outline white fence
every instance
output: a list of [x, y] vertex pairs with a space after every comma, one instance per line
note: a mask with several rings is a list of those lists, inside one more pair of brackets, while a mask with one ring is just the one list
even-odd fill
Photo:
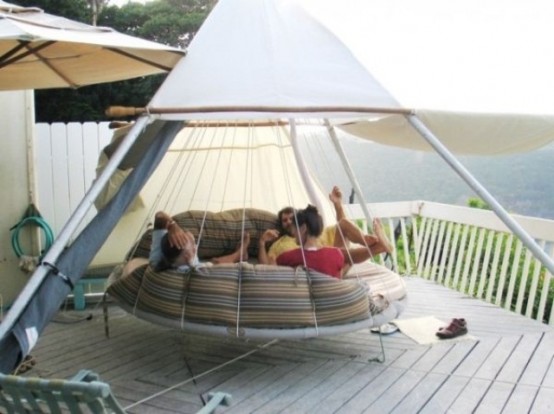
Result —
[[[40, 211], [52, 228], [55, 234], [58, 234], [70, 215], [75, 209], [94, 179], [98, 157], [102, 148], [110, 142], [112, 133], [108, 127], [108, 123], [91, 123], [73, 123], [37, 124], [35, 138], [35, 166], [37, 178], [37, 203]], [[96, 213], [92, 210], [87, 218], [89, 219]]]
[[[370, 210], [375, 217], [380, 217], [389, 230], [391, 239], [395, 237], [397, 248], [391, 258], [393, 266], [401, 273], [418, 275], [538, 320], [554, 325], [554, 286], [551, 281], [552, 277], [520, 242], [514, 238], [502, 222], [490, 211], [423, 201], [369, 204]], [[94, 179], [98, 156], [101, 150], [112, 138], [106, 122], [81, 124], [37, 124], [35, 151], [38, 189], [38, 206], [43, 215], [57, 234]], [[520, 216], [514, 216], [519, 222], [550, 256], [554, 258], [554, 221]], [[351, 218], [364, 217], [360, 206], [352, 205], [347, 209]]]

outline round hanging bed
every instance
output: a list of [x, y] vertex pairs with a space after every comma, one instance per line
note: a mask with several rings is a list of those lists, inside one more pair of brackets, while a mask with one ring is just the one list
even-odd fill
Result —
[[[378, 326], [395, 318], [403, 311], [406, 301], [405, 285], [401, 277], [382, 266], [369, 262], [353, 266], [346, 277], [340, 280], [311, 270], [278, 266], [247, 263], [225, 264], [197, 268], [183, 274], [172, 270], [156, 272], [147, 264], [143, 264], [149, 249], [150, 235], [147, 231], [134, 249], [126, 270], [112, 274], [107, 291], [125, 310], [140, 318], [155, 323], [199, 333], [256, 338], [302, 338], [351, 332], [362, 328]], [[200, 259], [225, 254], [235, 248], [243, 228], [251, 234], [250, 257], [257, 257], [258, 239], [265, 230], [275, 226], [276, 215], [256, 209], [238, 209], [219, 213], [191, 211], [175, 215], [174, 219], [184, 228], [191, 231], [200, 242], [198, 252]]]

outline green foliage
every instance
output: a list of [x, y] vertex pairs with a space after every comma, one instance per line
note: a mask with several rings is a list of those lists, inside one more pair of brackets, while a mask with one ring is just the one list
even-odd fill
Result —
[[66, 17], [66, 18], [90, 24], [91, 20], [90, 11], [87, 0], [17, 0], [13, 2], [24, 7], [36, 7], [40, 8], [46, 12], [55, 15]]
[[[98, 25], [110, 27], [120, 32], [177, 47], [185, 48], [189, 44], [215, 3], [213, 0], [157, 0], [144, 4], [131, 2], [121, 7], [107, 5], [103, 7], [98, 18]], [[77, 90], [61, 89], [37, 90], [35, 96], [36, 122], [68, 122], [107, 121], [104, 112], [108, 106], [117, 105], [143, 107], [148, 103], [167, 75], [156, 75], [124, 81], [84, 87]], [[42, 8], [45, 12], [62, 16], [90, 24], [92, 20], [91, 8], [87, 0], [23, 0], [18, 3], [26, 7], [31, 5]]]
[[469, 198], [467, 203], [469, 207], [480, 209], [489, 210], [491, 210], [491, 208], [486, 202], [479, 198]]

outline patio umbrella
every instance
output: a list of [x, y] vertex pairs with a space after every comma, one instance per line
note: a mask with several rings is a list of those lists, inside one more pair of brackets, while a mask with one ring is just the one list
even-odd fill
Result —
[[38, 8], [28, 8], [15, 5], [0, 0], [0, 90], [12, 90], [68, 87], [75, 88], [86, 85], [115, 81], [166, 72], [172, 69], [184, 54], [182, 50], [120, 33], [110, 28], [92, 26], [46, 13]]

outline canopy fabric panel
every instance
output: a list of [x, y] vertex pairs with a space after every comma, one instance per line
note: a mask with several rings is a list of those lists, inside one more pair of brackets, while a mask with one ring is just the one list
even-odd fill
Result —
[[[533, 150], [548, 144], [554, 140], [554, 115], [532, 115], [488, 114], [422, 110], [416, 114], [450, 151], [458, 154], [477, 155], [502, 155]], [[411, 125], [405, 117], [395, 116], [385, 116], [376, 121], [365, 119], [344, 123], [338, 119], [337, 127], [347, 133], [382, 144], [387, 145], [422, 151], [434, 151], [429, 145]]]
[[371, 108], [400, 109], [398, 103], [367, 71], [336, 36], [306, 11], [298, 1], [248, 0], [235, 1], [221, 0], [208, 17], [191, 44], [186, 58], [176, 66], [149, 104], [149, 109], [163, 112], [173, 108], [177, 113], [163, 113], [162, 119], [251, 118], [281, 118], [298, 116], [299, 111], [304, 118], [313, 113], [341, 116], [345, 113], [367, 112]]
[[[304, 182], [299, 165], [302, 161], [295, 158], [289, 124], [271, 122], [263, 123], [250, 122], [204, 123], [200, 122], [187, 125], [177, 135], [166, 154], [141, 191], [140, 196], [145, 206], [124, 215], [94, 260], [94, 265], [119, 262], [141, 234], [146, 223], [151, 222], [156, 211], [161, 210], [174, 214], [189, 210], [210, 211], [216, 212], [231, 209], [248, 207], [277, 212], [285, 206], [304, 207], [310, 202], [319, 206], [328, 225], [335, 222], [334, 211], [328, 197], [329, 189], [322, 189], [315, 178], [308, 173], [309, 184]], [[313, 134], [313, 127], [298, 127], [298, 139], [304, 139], [306, 134]], [[315, 200], [310, 197], [307, 186], [313, 186]], [[133, 148], [133, 152], [142, 151], [141, 146]], [[319, 126], [322, 133], [325, 127]]]
[[[484, 2], [479, 0], [456, 0], [447, 2], [440, 0], [371, 0], [363, 1], [303, 0], [306, 8], [347, 45], [359, 61], [404, 107], [413, 108], [418, 116], [449, 149], [456, 153], [488, 155], [532, 150], [554, 141], [553, 115], [554, 99], [554, 60], [550, 59], [551, 40], [554, 36], [554, 26], [550, 23], [554, 10], [554, 3], [548, 0], [492, 0]], [[379, 143], [413, 149], [424, 150], [428, 148], [404, 117], [383, 117], [374, 123], [362, 118], [358, 125], [348, 124], [344, 130]]]
[[123, 34], [109, 28], [92, 26], [46, 13], [36, 8], [23, 8], [0, 1], [0, 90], [35, 89], [61, 87], [77, 87], [85, 85], [107, 82], [166, 72], [172, 69], [184, 54], [182, 50]]

